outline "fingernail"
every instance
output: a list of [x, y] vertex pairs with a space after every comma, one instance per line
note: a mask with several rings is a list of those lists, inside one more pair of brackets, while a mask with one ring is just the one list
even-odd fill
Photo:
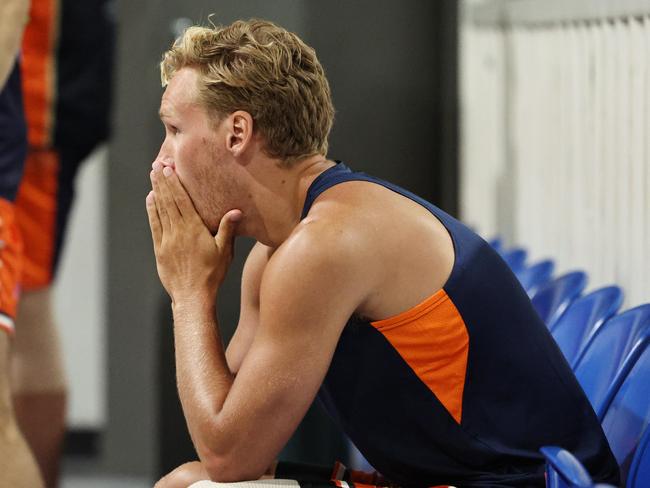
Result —
[[171, 176], [171, 175], [173, 172], [173, 170], [169, 167], [164, 167], [163, 170], [163, 174], [167, 177]]
[[236, 222], [240, 221], [243, 215], [241, 212], [239, 212], [232, 215], [231, 215], [230, 219], [232, 222]]

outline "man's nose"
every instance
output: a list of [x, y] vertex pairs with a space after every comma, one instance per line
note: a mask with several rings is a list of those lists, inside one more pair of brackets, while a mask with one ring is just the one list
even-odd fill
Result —
[[175, 165], [172, 157], [161, 150], [155, 159], [152, 164], [152, 168], [155, 169], [159, 165], [163, 167], [168, 166], [175, 167]]

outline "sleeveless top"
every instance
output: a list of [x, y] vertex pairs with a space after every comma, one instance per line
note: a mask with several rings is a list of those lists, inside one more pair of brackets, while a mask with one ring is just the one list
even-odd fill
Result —
[[567, 363], [512, 271], [496, 252], [473, 231], [432, 204], [402, 188], [363, 173], [353, 172], [341, 162], [317, 176], [308, 190], [301, 218], [305, 218], [318, 195], [335, 185], [349, 181], [363, 181], [381, 185], [427, 208], [447, 229], [454, 244], [455, 262], [445, 286], [415, 307], [396, 316], [371, 323], [352, 316], [344, 328], [317, 398], [374, 468], [392, 482], [404, 486], [428, 486], [446, 484], [461, 486], [544, 486], [544, 460], [538, 449], [546, 445], [558, 445], [576, 454], [597, 481], [618, 482], [618, 468], [596, 416]]

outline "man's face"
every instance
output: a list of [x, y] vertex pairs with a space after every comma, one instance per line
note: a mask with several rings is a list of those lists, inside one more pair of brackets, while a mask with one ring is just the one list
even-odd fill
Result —
[[220, 219], [234, 204], [233, 196], [235, 179], [231, 173], [233, 163], [228, 157], [225, 147], [226, 137], [222, 123], [215, 124], [210, 120], [207, 110], [197, 102], [197, 72], [190, 68], [183, 68], [176, 73], [170, 81], [162, 97], [160, 112], [160, 116], [165, 128], [165, 137], [156, 160], [160, 164], [174, 168], [180, 180], [191, 198], [198, 213], [211, 232], [216, 233]]

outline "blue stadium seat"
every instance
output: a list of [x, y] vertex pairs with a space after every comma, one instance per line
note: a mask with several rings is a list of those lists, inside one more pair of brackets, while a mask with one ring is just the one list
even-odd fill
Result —
[[650, 328], [650, 303], [629, 310], [606, 321], [600, 328], [575, 368], [575, 374], [596, 412], [601, 420], [608, 404], [625, 377], [625, 369], [629, 370], [639, 353], [639, 341], [646, 336]]
[[627, 479], [626, 488], [646, 488], [650, 482], [650, 428], [646, 428], [645, 432], [640, 441], [631, 464]]
[[615, 314], [621, 306], [623, 298], [623, 291], [618, 286], [608, 286], [594, 291], [574, 301], [556, 323], [553, 329], [552, 334], [570, 365], [574, 366], [582, 352], [582, 346], [588, 342], [595, 334], [606, 320]]
[[574, 457], [570, 452], [555, 446], [547, 446], [540, 449], [541, 452], [547, 460], [546, 473], [547, 478], [546, 483], [547, 488], [589, 488], [593, 487], [593, 482], [589, 474], [579, 460]]
[[528, 295], [532, 297], [540, 286], [550, 281], [554, 270], [554, 262], [551, 260], [544, 260], [525, 268], [516, 274], [517, 277]]
[[573, 454], [566, 450], [555, 446], [549, 446], [540, 448], [540, 451], [545, 457], [547, 461], [546, 468], [546, 488], [616, 488], [611, 485], [605, 484], [594, 484], [589, 474], [581, 463]]
[[[617, 390], [606, 411], [602, 423], [603, 428], [613, 453], [621, 469], [621, 478], [627, 488], [647, 488], [650, 483], [650, 331], [641, 336], [633, 348], [635, 356], [623, 382]], [[547, 488], [569, 488], [600, 487], [608, 485], [593, 485], [589, 475], [581, 464], [569, 451], [553, 446], [546, 446], [540, 450], [547, 460]]]
[[566, 309], [583, 291], [587, 283], [587, 277], [585, 273], [581, 271], [575, 271], [563, 275], [539, 287], [532, 299], [533, 305], [542, 319], [551, 331], [553, 327]]
[[514, 248], [505, 251], [501, 251], [500, 253], [505, 262], [506, 262], [512, 271], [516, 274], [520, 272], [525, 268], [525, 264], [527, 257], [527, 251], [522, 248]]
[[[602, 419], [602, 426], [613, 453], [621, 468], [621, 476], [623, 481], [627, 478], [637, 446], [639, 446], [642, 435], [650, 422], [650, 346], [650, 331], [646, 330], [645, 334], [640, 338], [632, 349], [632, 354], [636, 353], [636, 360], [631, 361], [632, 364], [623, 381], [608, 405]], [[650, 483], [650, 479], [645, 479], [647, 487]]]

